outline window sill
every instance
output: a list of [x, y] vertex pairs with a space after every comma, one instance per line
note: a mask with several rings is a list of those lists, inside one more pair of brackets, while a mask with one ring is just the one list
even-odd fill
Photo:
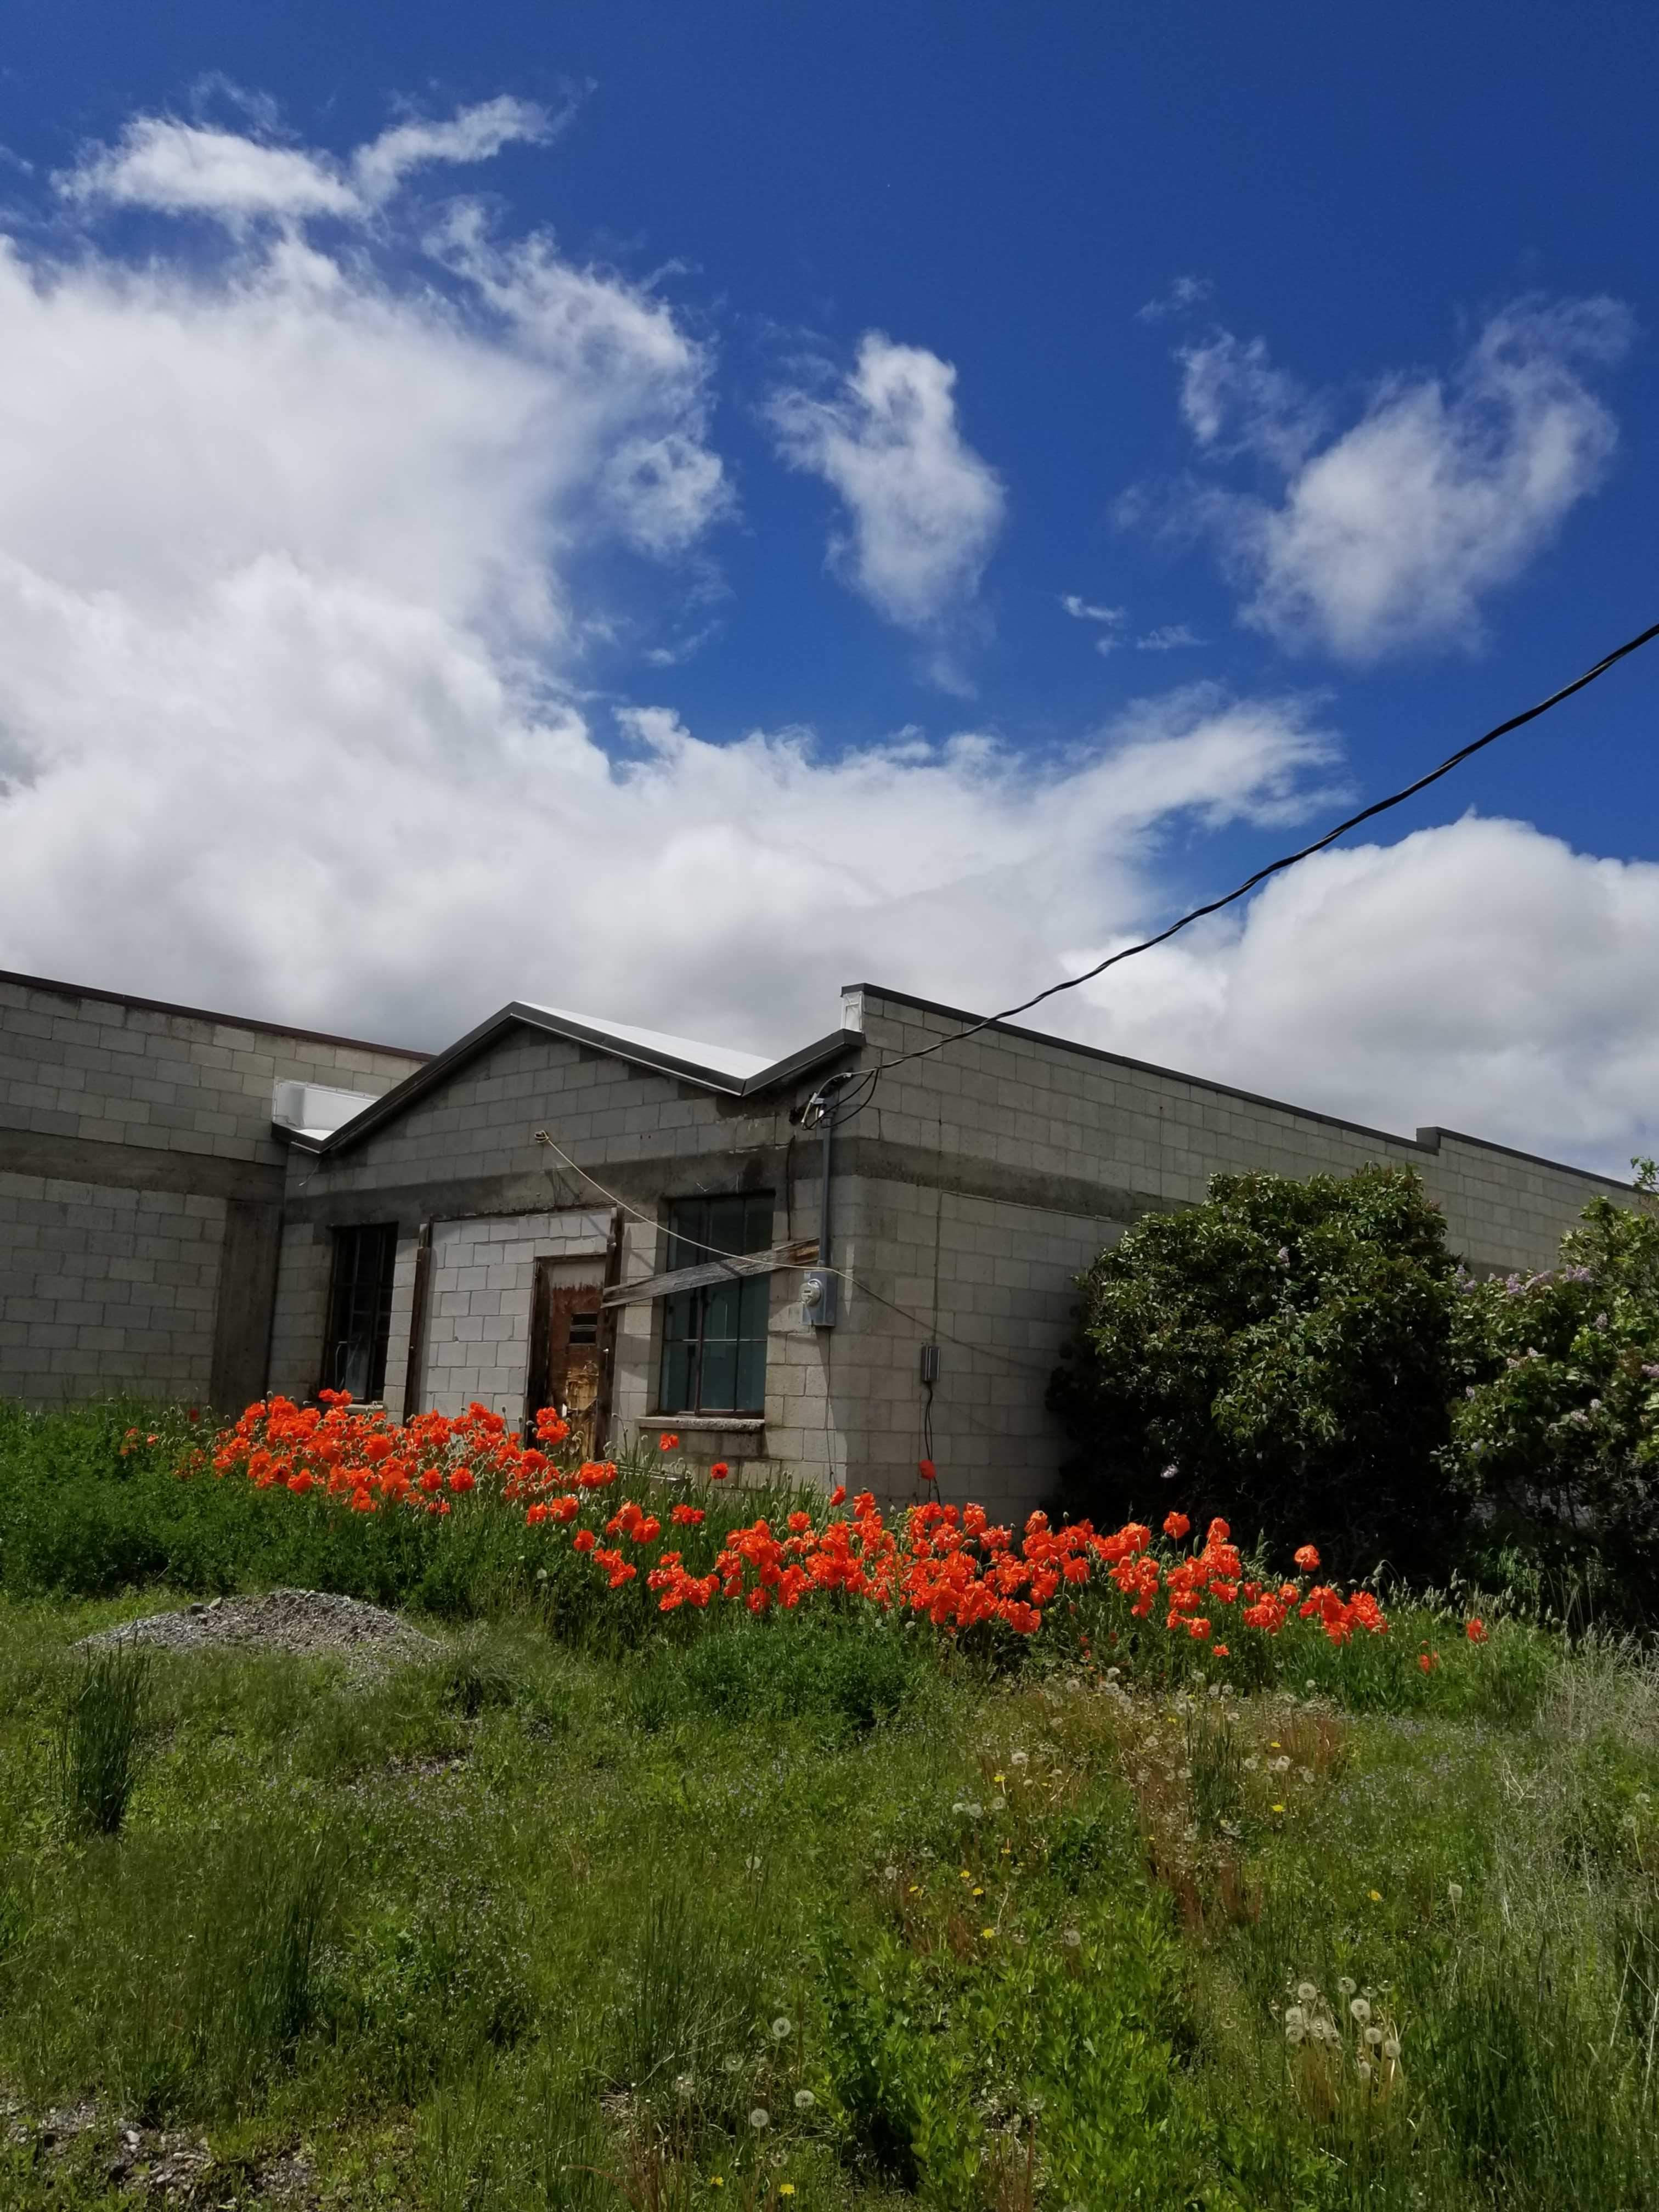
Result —
[[766, 1426], [764, 1415], [677, 1413], [652, 1413], [641, 1418], [637, 1425], [642, 1427], [670, 1428], [690, 1433], [726, 1432], [758, 1434]]

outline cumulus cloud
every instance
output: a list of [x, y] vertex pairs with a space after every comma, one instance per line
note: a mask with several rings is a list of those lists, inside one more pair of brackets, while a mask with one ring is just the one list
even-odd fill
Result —
[[410, 120], [389, 129], [344, 161], [283, 143], [270, 131], [258, 135], [156, 116], [135, 117], [113, 146], [94, 145], [54, 181], [60, 195], [70, 203], [133, 207], [174, 216], [201, 215], [238, 227], [260, 217], [295, 223], [323, 216], [361, 222], [389, 200], [413, 170], [434, 162], [471, 164], [492, 157], [510, 142], [544, 140], [555, 126], [544, 108], [504, 95], [461, 110], [446, 122]]
[[[1632, 1154], [1659, 1148], [1659, 1009], [1651, 986], [1659, 965], [1659, 865], [1588, 856], [1522, 823], [1472, 817], [1385, 845], [1329, 850], [1262, 890], [1238, 920], [1126, 963], [1079, 993], [1088, 1006], [1068, 1018], [1097, 1042], [1157, 1061], [1202, 1069], [1240, 1086], [1401, 1132], [1437, 1124], [1624, 1174]], [[1075, 958], [1079, 969], [1114, 945]]]
[[847, 511], [848, 528], [831, 540], [830, 560], [838, 573], [889, 621], [926, 635], [961, 613], [975, 592], [1005, 514], [1005, 492], [994, 471], [963, 439], [957, 423], [955, 368], [925, 348], [898, 344], [872, 331], [860, 342], [855, 368], [828, 398], [797, 386], [775, 394], [768, 412], [787, 463], [822, 477], [838, 494]]
[[1242, 618], [1291, 650], [1317, 647], [1362, 664], [1406, 648], [1479, 643], [1481, 601], [1518, 574], [1547, 545], [1569, 512], [1601, 483], [1617, 441], [1613, 419], [1585, 377], [1617, 360], [1628, 343], [1632, 319], [1620, 304], [1605, 298], [1554, 305], [1524, 300], [1491, 319], [1449, 378], [1393, 376], [1372, 392], [1358, 420], [1333, 437], [1331, 404], [1272, 365], [1261, 340], [1244, 343], [1227, 332], [1181, 350], [1182, 413], [1201, 451], [1215, 460], [1250, 457], [1284, 478], [1274, 497], [1207, 487], [1182, 502], [1185, 519], [1209, 533], [1245, 594]]

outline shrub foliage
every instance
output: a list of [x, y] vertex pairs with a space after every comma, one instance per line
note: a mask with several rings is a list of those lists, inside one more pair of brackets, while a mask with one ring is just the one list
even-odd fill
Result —
[[1443, 1467], [1495, 1541], [1525, 1553], [1559, 1588], [1574, 1586], [1650, 1618], [1659, 1609], [1659, 1170], [1651, 1160], [1638, 1160], [1635, 1207], [1595, 1198], [1563, 1244], [1559, 1267], [1537, 1274], [1463, 1284], [1455, 1330], [1459, 1364], [1470, 1377], [1455, 1403]]
[[1370, 1166], [1350, 1176], [1215, 1176], [1204, 1204], [1135, 1223], [1084, 1277], [1078, 1334], [1049, 1395], [1071, 1431], [1070, 1503], [1099, 1517], [1152, 1513], [1176, 1474], [1182, 1496], [1277, 1546], [1313, 1539], [1348, 1571], [1383, 1559], [1409, 1575], [1442, 1567], [1461, 1510], [1441, 1461], [1456, 1376], [1453, 1328], [1458, 1281], [1442, 1217], [1411, 1171]]

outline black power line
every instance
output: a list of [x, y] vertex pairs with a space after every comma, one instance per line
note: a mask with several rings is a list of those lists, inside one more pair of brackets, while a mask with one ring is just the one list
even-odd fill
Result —
[[1153, 936], [1111, 954], [1085, 972], [1048, 986], [1020, 1003], [978, 1019], [963, 1029], [879, 1063], [870, 1073], [866, 1095], [836, 1115], [842, 1121], [870, 1103], [880, 1075], [888, 1070], [938, 1052], [1026, 1012], [1050, 998], [1096, 978], [1117, 963], [1161, 945], [1189, 926], [1237, 902], [1266, 880], [1323, 850], [1351, 831], [1427, 788], [1490, 744], [1534, 720], [1599, 678], [1617, 663], [1659, 636], [1657, 623], [1613, 650], [1580, 676], [1546, 698], [1504, 720], [1406, 787], [1368, 805], [1304, 848], [1268, 862], [1226, 894], [1193, 908]]

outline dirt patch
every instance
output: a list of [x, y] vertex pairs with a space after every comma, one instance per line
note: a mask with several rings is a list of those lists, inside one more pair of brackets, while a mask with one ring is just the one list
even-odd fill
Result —
[[82, 1639], [82, 1648], [99, 1649], [139, 1644], [179, 1651], [228, 1647], [280, 1651], [304, 1657], [345, 1650], [361, 1657], [415, 1658], [429, 1654], [438, 1647], [396, 1613], [345, 1595], [281, 1588], [261, 1595], [220, 1599], [139, 1619]]
[[197, 2212], [229, 2212], [235, 2206], [258, 2206], [264, 2212], [313, 2212], [319, 2201], [314, 2166], [307, 2150], [297, 2147], [258, 2160], [218, 2161], [205, 2139], [187, 2130], [158, 2129], [114, 2118], [95, 2100], [30, 2116], [18, 2100], [0, 2095], [0, 2141], [32, 2154], [35, 2173], [80, 2198], [76, 2187], [94, 2188]]

